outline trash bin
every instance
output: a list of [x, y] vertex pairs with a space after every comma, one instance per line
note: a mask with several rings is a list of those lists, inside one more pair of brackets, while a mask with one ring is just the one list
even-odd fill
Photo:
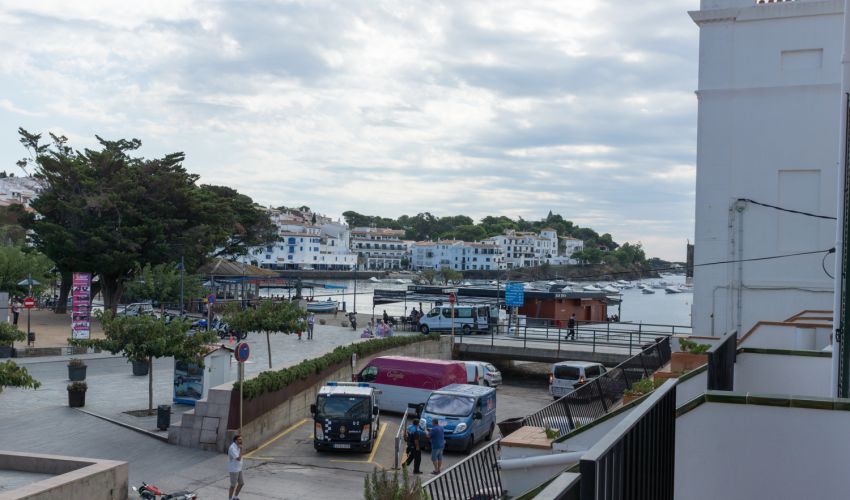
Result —
[[168, 429], [170, 425], [171, 405], [159, 405], [157, 409], [157, 428], [164, 431]]
[[523, 426], [523, 422], [526, 417], [517, 417], [515, 418], [510, 418], [497, 423], [500, 432], [502, 437], [506, 437], [510, 434], [518, 430]]

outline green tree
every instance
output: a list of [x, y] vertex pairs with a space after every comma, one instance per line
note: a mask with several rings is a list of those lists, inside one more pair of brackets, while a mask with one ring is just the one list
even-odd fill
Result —
[[250, 308], [240, 311], [235, 305], [231, 305], [225, 312], [223, 320], [236, 332], [251, 332], [255, 331], [265, 333], [267, 341], [269, 368], [272, 368], [270, 337], [270, 333], [283, 333], [287, 334], [305, 330], [307, 313], [294, 302], [280, 302], [276, 303], [270, 300], [265, 300], [260, 302], [259, 306], [255, 309]]
[[18, 209], [22, 226], [33, 231], [33, 245], [54, 261], [63, 275], [59, 313], [66, 300], [71, 271], [90, 272], [98, 274], [106, 308], [115, 311], [125, 284], [145, 264], [159, 264], [172, 261], [177, 254], [185, 256], [187, 268], [194, 269], [214, 253], [234, 254], [266, 237], [270, 226], [267, 215], [248, 198], [227, 187], [215, 186], [196, 186], [198, 176], [187, 172], [182, 165], [183, 153], [172, 153], [156, 159], [146, 159], [130, 155], [142, 145], [138, 139], [110, 141], [97, 137], [100, 149], [77, 151], [67, 146], [67, 138], [51, 135], [52, 145], [41, 144], [41, 135], [18, 129], [30, 157], [21, 162], [35, 165], [35, 175], [45, 187], [31, 205], [39, 216]]
[[[127, 283], [124, 292], [135, 300], [150, 300], [159, 303], [163, 314], [167, 303], [175, 303], [179, 301], [181, 289], [181, 276], [178, 268], [179, 264], [172, 263], [154, 265], [146, 264], [137, 274], [135, 279]], [[195, 297], [202, 296], [204, 289], [200, 286], [201, 280], [197, 275], [183, 275], [183, 289], [184, 297]]]
[[44, 283], [49, 279], [48, 275], [53, 263], [44, 255], [36, 251], [30, 251], [14, 246], [0, 246], [0, 290], [11, 292], [27, 293], [28, 287], [17, 284], [31, 275], [34, 280]]
[[207, 351], [207, 345], [218, 338], [215, 333], [202, 331], [189, 333], [190, 321], [178, 318], [168, 321], [150, 315], [132, 316], [114, 315], [109, 311], [97, 315], [102, 324], [105, 339], [69, 340], [70, 344], [103, 349], [113, 354], [120, 354], [132, 361], [148, 363], [149, 384], [148, 389], [148, 413], [153, 414], [153, 359], [163, 357], [173, 357], [177, 360], [203, 365], [203, 356]]
[[0, 393], [6, 387], [16, 387], [37, 389], [41, 384], [29, 375], [25, 367], [20, 367], [10, 360], [0, 364]]
[[438, 278], [438, 272], [433, 269], [428, 268], [420, 271], [419, 276], [422, 281], [427, 284], [434, 284]]
[[460, 272], [447, 267], [441, 269], [440, 273], [445, 284], [448, 285], [451, 281], [451, 283], [460, 282], [463, 278], [463, 274]]

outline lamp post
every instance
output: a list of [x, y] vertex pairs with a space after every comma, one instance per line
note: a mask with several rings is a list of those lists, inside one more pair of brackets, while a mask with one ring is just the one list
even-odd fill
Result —
[[184, 313], [184, 270], [185, 268], [184, 257], [185, 256], [181, 255], [181, 260], [179, 265], [180, 275], [180, 309], [179, 316], [183, 317]]

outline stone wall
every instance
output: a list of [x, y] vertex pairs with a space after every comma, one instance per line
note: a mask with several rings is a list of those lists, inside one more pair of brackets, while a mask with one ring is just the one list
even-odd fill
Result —
[[74, 498], [84, 498], [88, 500], [124, 500], [128, 498], [128, 466], [127, 462], [18, 452], [0, 451], [0, 470], [8, 470], [53, 475], [53, 477], [32, 483], [0, 494], [0, 499], [55, 500], [64, 500]]
[[[182, 446], [198, 448], [214, 451], [224, 452], [236, 430], [228, 429], [232, 382], [220, 386], [210, 389], [207, 398], [196, 403], [195, 409], [183, 414], [181, 424], [169, 428], [169, 442]], [[261, 417], [243, 426], [243, 445], [245, 450], [253, 450], [283, 430], [304, 418], [310, 417], [309, 407], [315, 400], [318, 389], [328, 381], [350, 381], [352, 373], [350, 365], [323, 374], [322, 380], [295, 395]], [[386, 350], [358, 360], [355, 372], [359, 372], [371, 359], [379, 356], [400, 355], [436, 359], [452, 359], [451, 343], [449, 337], [442, 337], [439, 342], [425, 341]]]

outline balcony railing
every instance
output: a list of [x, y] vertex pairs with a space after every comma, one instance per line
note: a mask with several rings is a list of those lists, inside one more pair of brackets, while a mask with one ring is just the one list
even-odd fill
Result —
[[732, 331], [724, 335], [719, 343], [713, 346], [707, 351], [708, 355], [708, 390], [715, 390], [732, 391], [734, 384], [734, 365], [736, 360], [737, 348], [737, 331]]
[[669, 362], [671, 356], [670, 339], [667, 337], [651, 345], [607, 372], [525, 418], [522, 425], [558, 429], [564, 435], [577, 427], [589, 424], [608, 413], [623, 398], [623, 392], [640, 379], [647, 377]]
[[423, 484], [423, 488], [432, 500], [500, 499], [503, 491], [497, 463], [499, 452], [499, 440], [494, 440], [465, 459], [449, 468], [441, 474]]

